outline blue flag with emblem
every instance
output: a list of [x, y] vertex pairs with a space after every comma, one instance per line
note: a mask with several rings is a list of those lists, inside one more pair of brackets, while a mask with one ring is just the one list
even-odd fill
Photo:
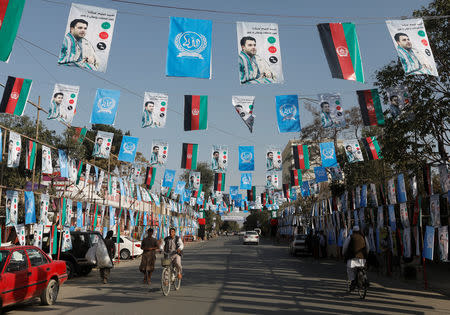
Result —
[[239, 186], [230, 186], [230, 196], [232, 200], [235, 200], [239, 190]]
[[24, 192], [25, 196], [25, 212], [26, 210], [25, 217], [25, 224], [31, 224], [36, 223], [35, 201], [34, 197], [34, 193], [31, 191], [26, 191]]
[[252, 188], [252, 174], [250, 173], [241, 173], [240, 189], [245, 190], [251, 190]]
[[185, 189], [183, 193], [183, 200], [181, 201], [185, 202], [189, 202], [190, 200], [191, 194], [191, 190], [189, 189]]
[[435, 227], [431, 226], [426, 226], [425, 236], [424, 238], [423, 257], [430, 260], [433, 260], [434, 240], [435, 236]]
[[367, 207], [367, 185], [362, 185], [361, 188], [360, 197], [360, 201], [359, 206], [362, 207]]
[[68, 160], [66, 152], [64, 150], [58, 149], [59, 159], [60, 172], [60, 176], [63, 178], [69, 178], [68, 169]]
[[183, 195], [186, 184], [186, 182], [184, 181], [178, 181], [175, 189], [174, 193], [181, 196], [182, 195]]
[[302, 197], [306, 197], [310, 196], [310, 192], [309, 183], [308, 181], [303, 181], [301, 187], [300, 185]]
[[254, 147], [252, 146], [239, 146], [239, 170], [242, 171], [254, 171]]
[[328, 176], [325, 167], [314, 167], [315, 180], [317, 182], [315, 183], [326, 182], [328, 181]]
[[162, 185], [162, 187], [165, 187], [172, 188], [174, 183], [175, 175], [176, 171], [174, 170], [166, 169], [164, 175]]
[[336, 156], [335, 147], [333, 142], [324, 142], [326, 143], [321, 143], [319, 144], [320, 148], [321, 158], [323, 167], [334, 167], [338, 166]]
[[166, 65], [166, 75], [169, 76], [204, 78], [208, 79], [211, 78], [211, 43], [212, 21], [206, 20], [193, 19], [178, 17], [170, 17], [170, 25]]
[[403, 174], [399, 174], [397, 178], [397, 188], [398, 186], [397, 192], [398, 203], [403, 203], [407, 202], [407, 198], [405, 184], [404, 176]]
[[112, 228], [115, 224], [115, 208], [114, 208], [111, 206], [109, 206], [109, 227]]
[[115, 90], [97, 89], [96, 95], [94, 103], [90, 122], [93, 124], [103, 124], [110, 125], [114, 124], [116, 116], [120, 95], [120, 91]]
[[83, 226], [83, 217], [82, 206], [82, 202], [77, 202], [77, 219], [76, 224], [77, 228], [82, 228]]
[[119, 154], [118, 156], [118, 160], [121, 161], [133, 163], [134, 162], [138, 144], [139, 138], [135, 137], [127, 136], [123, 136]]
[[281, 95], [276, 97], [276, 111], [277, 115], [278, 127], [280, 133], [293, 132], [300, 132], [301, 130], [299, 112], [298, 95]]

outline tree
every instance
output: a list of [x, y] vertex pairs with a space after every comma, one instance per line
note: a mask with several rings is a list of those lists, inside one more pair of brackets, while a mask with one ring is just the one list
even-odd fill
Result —
[[261, 211], [257, 210], [250, 210], [250, 215], [247, 216], [244, 225], [245, 230], [253, 230], [256, 228], [260, 228], [261, 230], [262, 235], [269, 235], [270, 231], [270, 215], [269, 211], [265, 210]]
[[[411, 170], [417, 170], [423, 163], [429, 163], [433, 166], [448, 162], [449, 156], [446, 149], [450, 144], [450, 80], [450, 69], [449, 65], [450, 55], [450, 44], [448, 40], [449, 19], [431, 19], [424, 20], [430, 44], [437, 66], [439, 77], [420, 75], [414, 75], [406, 76], [400, 62], [394, 61], [386, 65], [376, 72], [376, 84], [380, 89], [386, 103], [387, 97], [385, 92], [387, 88], [402, 85], [407, 88], [412, 100], [404, 109], [403, 113], [396, 120], [389, 116], [386, 120], [386, 125], [384, 129], [382, 154], [386, 162], [390, 164], [398, 171]], [[413, 12], [414, 17], [448, 15], [450, 11], [450, 3], [446, 0], [435, 0], [429, 5]]]
[[231, 232], [232, 231], [239, 231], [240, 228], [239, 227], [238, 223], [235, 221], [223, 221], [223, 222], [220, 227], [220, 230], [223, 231]]

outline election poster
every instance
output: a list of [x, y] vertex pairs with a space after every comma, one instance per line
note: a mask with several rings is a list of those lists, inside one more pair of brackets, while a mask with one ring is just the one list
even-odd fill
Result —
[[161, 128], [165, 127], [167, 115], [168, 103], [168, 94], [159, 93], [145, 92], [144, 95], [144, 99], [142, 116], [141, 127], [144, 128]]
[[222, 145], [213, 145], [212, 152], [211, 163], [211, 167], [214, 172], [225, 172], [227, 171], [228, 161], [228, 146]]
[[283, 83], [284, 81], [282, 66], [278, 24], [272, 23], [237, 22], [238, 57], [239, 63], [239, 76], [241, 84], [262, 84]]
[[242, 119], [243, 121], [249, 129], [249, 130], [252, 134], [255, 115], [253, 114], [254, 106], [255, 96], [232, 96], [232, 104], [234, 107], [237, 113]]
[[54, 88], [50, 105], [47, 118], [49, 120], [58, 120], [62, 122], [70, 125], [72, 122], [75, 114], [79, 91], [79, 86], [75, 86], [56, 83]]
[[109, 158], [110, 153], [112, 145], [112, 142], [114, 134], [108, 132], [98, 131], [96, 137], [94, 146], [92, 156], [98, 158]]
[[150, 165], [153, 166], [161, 166], [165, 164], [167, 160], [168, 148], [168, 144], [167, 142], [159, 141], [153, 141], [152, 144], [152, 150], [150, 158]]
[[318, 95], [320, 107], [320, 118], [322, 127], [326, 128], [335, 127], [335, 128], [340, 127], [345, 127], [345, 117], [340, 94], [332, 94], [326, 93], [328, 94], [320, 94]]

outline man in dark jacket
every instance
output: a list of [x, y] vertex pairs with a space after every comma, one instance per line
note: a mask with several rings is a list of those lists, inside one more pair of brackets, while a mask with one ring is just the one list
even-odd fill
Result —
[[347, 275], [350, 282], [350, 292], [355, 286], [355, 269], [361, 267], [365, 267], [366, 263], [366, 259], [369, 252], [369, 248], [367, 238], [363, 236], [360, 230], [359, 226], [354, 226], [351, 234], [345, 241], [343, 245], [343, 252], [344, 256], [347, 260]]
[[[104, 240], [105, 245], [107, 249], [108, 254], [111, 260], [112, 261], [115, 255], [115, 245], [113, 239], [112, 241], [113, 231], [111, 230], [109, 231], [108, 231], [105, 239]], [[100, 268], [100, 275], [103, 280], [103, 282], [105, 285], [108, 281], [110, 274], [110, 272], [111, 268]]]

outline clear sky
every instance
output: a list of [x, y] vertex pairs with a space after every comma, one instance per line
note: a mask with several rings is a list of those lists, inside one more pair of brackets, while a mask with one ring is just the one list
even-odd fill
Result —
[[[264, 183], [266, 145], [279, 145], [282, 149], [290, 139], [298, 137], [295, 133], [279, 134], [276, 123], [275, 96], [287, 94], [314, 97], [319, 93], [336, 92], [342, 94], [344, 110], [357, 106], [356, 90], [373, 88], [374, 71], [397, 57], [383, 17], [411, 16], [412, 11], [429, 2], [418, 0], [400, 0], [356, 1], [344, 0], [292, 1], [243, 0], [211, 1], [201, 0], [179, 1], [136, 0], [141, 2], [183, 7], [279, 15], [338, 17], [342, 18], [309, 19], [221, 14], [158, 8], [121, 3], [108, 0], [81, 0], [76, 3], [118, 9], [107, 73], [90, 73], [71, 67], [58, 66], [56, 58], [16, 38], [9, 64], [0, 63], [0, 81], [5, 83], [8, 75], [32, 79], [33, 83], [30, 99], [35, 102], [40, 95], [43, 108], [48, 108], [55, 83], [79, 85], [80, 91], [77, 112], [73, 122], [74, 126], [88, 126], [95, 94], [97, 88], [121, 89], [100, 79], [96, 76], [109, 80], [136, 93], [132, 94], [122, 89], [115, 126], [140, 138], [139, 149], [149, 160], [152, 140], [159, 139], [169, 142], [168, 168], [177, 169], [180, 176], [181, 147], [183, 142], [199, 143], [199, 161], [209, 161], [212, 144], [229, 145], [230, 161], [227, 177], [227, 193], [229, 185], [239, 185], [239, 178], [237, 149], [239, 145], [254, 145], [256, 156], [254, 180], [258, 186]], [[270, 22], [279, 24], [280, 40], [285, 83], [262, 86], [240, 86], [238, 76], [236, 21]], [[165, 77], [166, 54], [169, 29], [169, 16], [209, 19], [213, 21], [212, 46], [212, 80]], [[367, 84], [332, 79], [315, 24], [327, 22], [355, 22], [357, 30]], [[71, 2], [62, 0], [27, 0], [18, 35], [58, 55], [64, 35]], [[169, 93], [169, 110], [165, 129], [153, 129], [140, 127], [144, 91]], [[183, 117], [170, 109], [183, 113], [184, 96], [189, 94], [209, 96], [208, 130], [183, 132]], [[251, 134], [232, 106], [231, 95], [256, 95], [254, 132]], [[311, 115], [300, 102], [301, 123], [306, 126], [311, 120]], [[59, 131], [63, 130], [60, 123], [43, 119], [49, 128]], [[25, 115], [36, 116], [36, 110], [28, 104]], [[361, 17], [381, 18], [374, 20], [366, 20]], [[229, 133], [222, 133], [213, 126]]]

